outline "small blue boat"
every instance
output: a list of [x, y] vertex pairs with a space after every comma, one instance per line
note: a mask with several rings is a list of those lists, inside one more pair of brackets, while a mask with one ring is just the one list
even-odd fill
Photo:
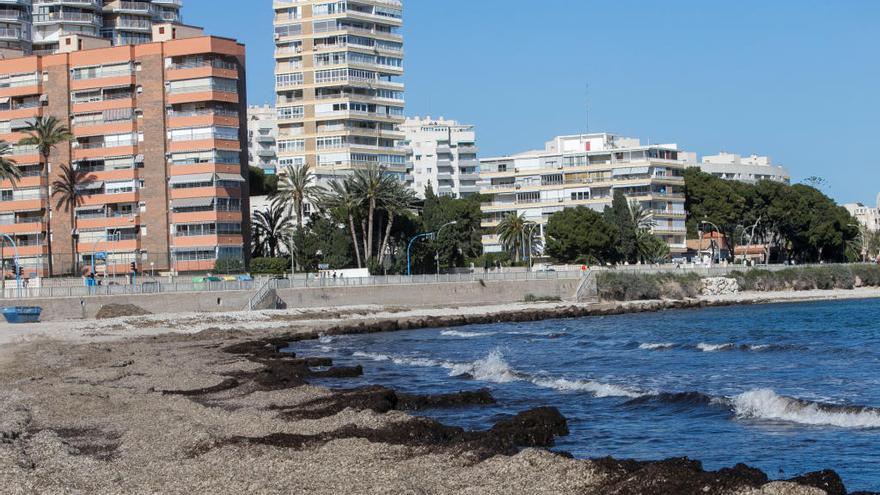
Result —
[[3, 315], [8, 323], [14, 324], [29, 323], [38, 323], [43, 309], [40, 307], [4, 307], [2, 310]]

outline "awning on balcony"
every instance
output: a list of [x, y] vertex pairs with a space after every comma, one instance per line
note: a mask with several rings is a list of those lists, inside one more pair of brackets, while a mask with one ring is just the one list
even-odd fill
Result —
[[645, 175], [649, 173], [650, 167], [647, 166], [643, 167], [632, 167], [618, 168], [613, 170], [613, 176]]
[[240, 182], [245, 182], [245, 180], [242, 176], [238, 174], [219, 173], [215, 175], [217, 175], [217, 179], [221, 181]]
[[102, 189], [104, 185], [103, 181], [88, 182], [90, 183], [79, 184], [76, 186], [77, 190], [86, 191], [91, 191], [98, 190]]
[[171, 185], [187, 184], [192, 183], [210, 183], [214, 182], [214, 174], [195, 174], [176, 176], [171, 177], [169, 181]]
[[97, 212], [100, 211], [104, 211], [106, 207], [106, 205], [95, 205], [91, 206], [86, 206], [76, 207], [74, 211], [78, 213], [89, 211], [93, 211]]
[[176, 200], [172, 200], [171, 204], [172, 208], [184, 208], [207, 207], [213, 206], [215, 199], [214, 197], [203, 197], [201, 198], [189, 198]]
[[4, 105], [9, 103], [11, 99], [10, 97], [0, 97], [0, 104]]
[[48, 102], [49, 98], [49, 95], [47, 94], [41, 94], [39, 99], [41, 103], [42, 102]]

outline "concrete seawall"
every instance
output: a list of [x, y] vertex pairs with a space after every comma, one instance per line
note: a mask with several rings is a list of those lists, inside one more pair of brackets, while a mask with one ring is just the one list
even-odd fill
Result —
[[[544, 280], [522, 280], [437, 283], [312, 288], [278, 289], [277, 294], [288, 308], [338, 307], [364, 305], [423, 307], [434, 306], [496, 304], [521, 302], [529, 295], [541, 298], [571, 299], [577, 290], [580, 279], [548, 279]], [[94, 318], [101, 307], [107, 304], [133, 304], [153, 313], [204, 312], [208, 313], [244, 310], [255, 291], [224, 291], [220, 292], [187, 292], [109, 296], [30, 299], [24, 304], [43, 307], [43, 321], [52, 321]]]

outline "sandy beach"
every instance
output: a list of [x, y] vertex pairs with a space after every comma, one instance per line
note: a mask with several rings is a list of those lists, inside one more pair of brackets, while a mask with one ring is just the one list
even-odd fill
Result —
[[679, 459], [653, 463], [575, 460], [551, 451], [554, 436], [566, 434], [565, 421], [551, 409], [537, 409], [499, 423], [487, 432], [466, 432], [417, 417], [418, 404], [478, 407], [486, 396], [415, 397], [380, 388], [342, 392], [307, 385], [310, 376], [355, 376], [359, 369], [335, 368], [319, 356], [291, 356], [276, 352], [286, 343], [327, 333], [353, 333], [460, 324], [481, 321], [506, 321], [716, 305], [880, 297], [877, 289], [822, 291], [730, 295], [689, 302], [606, 303], [590, 306], [555, 303], [420, 309], [363, 307], [245, 313], [160, 315], [0, 327], [0, 485], [7, 494], [47, 493], [254, 493], [567, 494], [705, 493], [732, 494], [844, 494], [828, 472], [789, 482], [770, 482], [765, 475], [742, 466], [716, 473], [704, 473], [699, 464]]

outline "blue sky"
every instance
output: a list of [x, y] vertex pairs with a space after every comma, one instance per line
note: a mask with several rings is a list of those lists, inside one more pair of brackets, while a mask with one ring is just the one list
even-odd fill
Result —
[[[825, 191], [841, 202], [859, 201], [872, 203], [880, 189], [880, 45], [880, 0], [744, 0], [736, 2], [707, 2], [703, 0], [636, 1], [548, 0], [405, 0], [407, 115], [440, 115], [476, 125], [482, 156], [502, 155], [539, 147], [553, 135], [583, 132], [586, 128], [586, 84], [590, 83], [590, 130], [624, 134], [655, 143], [677, 142], [682, 148], [707, 155], [722, 151], [766, 154], [790, 168], [795, 181], [814, 175], [827, 179]], [[238, 38], [248, 46], [250, 104], [273, 100], [271, 0], [184, 0], [184, 21], [206, 27], [211, 34]]]

